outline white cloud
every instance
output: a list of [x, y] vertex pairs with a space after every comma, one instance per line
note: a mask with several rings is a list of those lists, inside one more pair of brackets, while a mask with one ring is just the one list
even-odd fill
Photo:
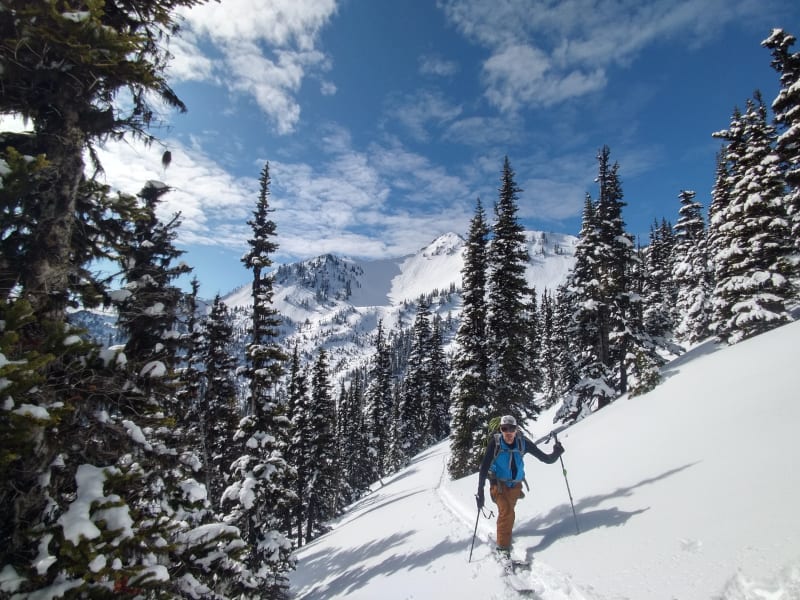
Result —
[[257, 196], [257, 183], [255, 178], [235, 178], [212, 159], [196, 149], [189, 148], [169, 139], [166, 144], [172, 155], [171, 165], [165, 170], [160, 163], [164, 148], [159, 146], [147, 147], [139, 142], [110, 142], [97, 150], [104, 168], [106, 182], [114, 188], [129, 194], [137, 194], [148, 180], [164, 181], [172, 190], [165, 196], [159, 214], [163, 219], [179, 211], [182, 217], [182, 224], [178, 232], [180, 243], [187, 244], [220, 245], [240, 248], [242, 240], [241, 236], [225, 237], [219, 227], [221, 223], [230, 222], [245, 224]]
[[459, 66], [457, 62], [445, 59], [437, 55], [427, 55], [419, 57], [419, 70], [422, 75], [430, 75], [440, 77], [448, 77], [453, 75], [458, 72]]
[[544, 221], [557, 222], [574, 218], [580, 214], [584, 204], [585, 192], [581, 185], [568, 182], [556, 181], [545, 178], [535, 178], [523, 181], [521, 186], [524, 190], [519, 200], [519, 216], [524, 219], [531, 218]]
[[[336, 12], [336, 0], [272, 0], [266, 3], [261, 0], [236, 0], [223, 3], [212, 2], [184, 11], [187, 32], [182, 39], [173, 41], [171, 48], [174, 56], [171, 75], [179, 79], [211, 81], [253, 98], [281, 134], [292, 133], [300, 118], [300, 106], [295, 96], [308, 72], [327, 71], [331, 61], [316, 47], [320, 32]], [[322, 85], [321, 92], [327, 95], [335, 93], [335, 85], [327, 81]], [[203, 50], [209, 50], [214, 56], [207, 55]]]
[[212, 60], [198, 52], [196, 44], [191, 33], [183, 37], [175, 37], [170, 40], [169, 50], [173, 56], [167, 67], [169, 80], [182, 81], [208, 81], [213, 80], [214, 72], [214, 64]]
[[462, 112], [462, 106], [450, 103], [440, 92], [425, 90], [420, 90], [415, 93], [393, 98], [390, 102], [391, 119], [403, 125], [414, 139], [418, 141], [427, 141], [431, 138], [428, 130], [429, 126], [439, 128], [459, 117]]
[[[364, 150], [354, 148], [349, 130], [334, 124], [319, 131], [320, 148], [325, 150], [315, 163], [285, 160], [270, 161], [271, 201], [278, 234], [277, 261], [295, 260], [330, 252], [370, 258], [394, 257], [412, 253], [445, 231], [466, 232], [480, 185], [486, 185], [486, 172], [453, 173], [425, 156], [412, 151], [396, 140], [372, 144]], [[149, 179], [162, 181], [172, 188], [165, 198], [160, 214], [165, 219], [180, 210], [183, 222], [178, 232], [178, 247], [219, 247], [241, 253], [251, 232], [246, 222], [250, 218], [258, 193], [257, 174], [263, 164], [253, 165], [253, 176], [237, 177], [219, 161], [225, 158], [222, 153], [208, 154], [199, 146], [165, 139], [173, 158], [167, 170], [160, 165], [164, 146], [150, 146], [135, 142], [110, 142], [98, 150], [109, 185], [135, 195]], [[498, 178], [500, 166], [495, 155], [489, 172]], [[542, 218], [561, 216], [540, 204]], [[487, 190], [486, 203], [494, 199], [494, 190]], [[560, 189], [559, 198], [566, 198], [568, 190]], [[583, 194], [573, 194], [579, 203]]]
[[507, 112], [515, 112], [519, 107], [531, 104], [549, 105], [567, 98], [578, 96], [604, 87], [606, 80], [603, 69], [597, 69], [589, 73], [584, 73], [576, 70], [566, 73], [556, 71], [551, 58], [538, 49], [528, 45], [516, 44], [499, 50], [484, 63], [484, 71], [487, 84], [486, 95], [492, 104]]
[[504, 111], [512, 112], [524, 106], [547, 105], [602, 89], [607, 83], [606, 71], [613, 65], [627, 65], [646, 47], [672, 37], [681, 37], [688, 44], [698, 46], [725, 26], [729, 21], [763, 17], [768, 11], [763, 4], [752, 0], [708, 0], [702, 3], [691, 0], [659, 0], [643, 3], [637, 0], [598, 3], [593, 0], [564, 0], [557, 2], [542, 0], [509, 0], [488, 3], [483, 0], [443, 0], [440, 4], [448, 20], [468, 38], [487, 48], [491, 54], [484, 64], [485, 95], [491, 103]]
[[444, 134], [444, 140], [464, 144], [480, 148], [495, 145], [506, 147], [520, 142], [524, 134], [523, 123], [512, 116], [507, 118], [472, 116], [456, 120], [449, 125]]
[[320, 92], [325, 96], [331, 96], [336, 94], [337, 90], [337, 86], [333, 83], [329, 81], [322, 81], [320, 84]]

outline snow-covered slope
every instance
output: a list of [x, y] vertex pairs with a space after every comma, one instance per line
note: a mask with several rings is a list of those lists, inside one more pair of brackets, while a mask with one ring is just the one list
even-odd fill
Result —
[[[796, 366], [796, 349], [800, 343], [800, 323], [794, 323], [731, 347], [718, 347], [708, 341], [666, 366], [664, 382], [651, 393], [635, 398], [624, 397], [560, 434], [566, 451], [564, 458], [581, 534], [577, 533], [560, 464], [546, 465], [526, 456], [526, 473], [532, 489], [518, 505], [513, 552], [534, 567], [525, 580], [540, 600], [800, 600], [800, 451], [798, 445], [800, 371]], [[471, 564], [468, 559], [476, 513], [474, 498], [477, 475], [450, 482], [445, 469], [449, 446], [444, 442], [419, 455], [408, 468], [388, 479], [335, 523], [332, 531], [300, 549], [298, 570], [291, 577], [297, 599], [400, 599], [455, 598], [462, 599], [517, 598], [491, 554], [495, 519], [479, 519], [477, 540]], [[528, 427], [534, 438], [545, 435], [553, 426], [545, 415]]]

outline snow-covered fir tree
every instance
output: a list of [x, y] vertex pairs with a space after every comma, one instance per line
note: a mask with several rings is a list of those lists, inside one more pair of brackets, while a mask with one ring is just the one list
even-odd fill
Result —
[[445, 326], [442, 319], [437, 315], [433, 318], [429, 346], [428, 391], [429, 404], [424, 431], [424, 446], [430, 445], [446, 438], [450, 432], [450, 418], [449, 414], [451, 386], [449, 380], [449, 362], [444, 351], [443, 330]]
[[713, 289], [713, 273], [708, 257], [706, 228], [702, 213], [702, 205], [695, 200], [696, 193], [691, 190], [682, 190], [679, 195], [680, 200], [679, 217], [674, 227], [675, 245], [672, 278], [677, 290], [677, 296], [675, 304], [678, 320], [674, 332], [677, 340], [695, 343], [708, 336], [711, 313], [711, 297]]
[[[205, 484], [204, 459], [200, 433], [186, 433], [200, 429], [199, 386], [182, 387], [178, 367], [181, 360], [196, 372], [197, 335], [182, 335], [180, 330], [186, 319], [186, 296], [177, 285], [177, 279], [191, 270], [185, 263], [176, 261], [183, 253], [174, 246], [179, 224], [178, 216], [163, 224], [156, 214], [156, 208], [169, 187], [157, 182], [148, 182], [140, 194], [142, 205], [139, 217], [133, 224], [129, 242], [120, 259], [124, 284], [118, 307], [118, 324], [128, 336], [124, 350], [129, 377], [137, 386], [129, 393], [142, 426], [144, 452], [135, 451], [121, 462], [152, 466], [142, 473], [141, 485], [150, 491], [151, 498], [141, 500], [135, 505], [148, 529], [155, 523], [168, 524], [165, 549], [169, 550], [168, 558], [159, 559], [174, 566], [175, 582], [159, 582], [163, 588], [180, 589], [196, 581], [224, 593], [241, 589], [239, 575], [244, 568], [237, 559], [243, 545], [237, 528], [221, 524], [217, 511], [212, 509]], [[188, 322], [194, 327], [196, 309], [194, 297], [190, 295]], [[125, 576], [119, 586], [137, 588], [139, 577]], [[214, 580], [214, 572], [226, 573], [225, 580]], [[198, 531], [208, 532], [198, 537]]]
[[547, 409], [555, 403], [560, 395], [557, 391], [558, 387], [558, 363], [554, 360], [557, 355], [555, 316], [555, 300], [550, 290], [546, 289], [542, 293], [540, 305], [538, 330], [541, 342], [538, 367], [541, 374], [542, 409]]
[[320, 529], [324, 523], [336, 516], [340, 507], [337, 485], [339, 480], [339, 458], [335, 436], [337, 416], [331, 389], [327, 352], [320, 347], [315, 363], [312, 368], [311, 383], [311, 395], [307, 422], [302, 429], [302, 439], [309, 457], [307, 462], [306, 485], [304, 495], [307, 504], [306, 511], [306, 539], [311, 539], [315, 531]]
[[364, 423], [365, 430], [368, 436], [366, 452], [363, 456], [369, 473], [368, 478], [370, 482], [378, 480], [387, 473], [387, 465], [391, 440], [393, 405], [394, 405], [390, 354], [381, 320], [378, 325], [375, 341], [375, 352], [372, 358], [369, 370], [369, 384], [365, 392]]
[[543, 386], [543, 377], [541, 365], [542, 337], [540, 308], [536, 288], [530, 288], [528, 295], [528, 299], [525, 305], [523, 326], [525, 330], [525, 347], [524, 351], [525, 371], [529, 377], [529, 387], [531, 395], [542, 393]]
[[[301, 364], [299, 349], [296, 344], [291, 355], [288, 377], [287, 404], [287, 412], [290, 418], [292, 435], [286, 453], [289, 464], [296, 470], [296, 476], [294, 482], [296, 495], [289, 509], [289, 526], [287, 530], [296, 541], [297, 545], [302, 545], [306, 537], [304, 533], [305, 529], [307, 500], [306, 493], [307, 478], [311, 457], [304, 439], [304, 432], [310, 417], [309, 406], [309, 389], [307, 368]], [[292, 534], [292, 527], [296, 528]]]
[[184, 409], [178, 426], [180, 430], [175, 433], [184, 441], [201, 460], [203, 469], [201, 478], [210, 497], [211, 481], [209, 467], [211, 463], [206, 436], [206, 424], [204, 412], [204, 386], [202, 349], [205, 343], [198, 306], [198, 295], [200, 284], [196, 277], [192, 277], [190, 292], [183, 296], [183, 314], [185, 331], [181, 331], [181, 349], [180, 364], [178, 368], [178, 378], [175, 395], [178, 406]]
[[295, 494], [292, 481], [295, 474], [284, 457], [289, 439], [287, 409], [275, 398], [276, 387], [286, 359], [277, 342], [279, 317], [272, 305], [273, 293], [272, 274], [266, 270], [272, 265], [271, 255], [277, 250], [275, 222], [271, 220], [269, 203], [270, 189], [269, 165], [265, 164], [260, 177], [260, 190], [253, 216], [248, 222], [252, 229], [252, 236], [248, 241], [249, 249], [241, 259], [253, 275], [252, 287], [253, 307], [249, 343], [246, 349], [246, 374], [249, 384], [246, 412], [234, 437], [240, 448], [240, 455], [231, 466], [232, 482], [222, 495], [227, 514], [226, 520], [238, 527], [249, 546], [246, 563], [257, 579], [257, 593], [277, 598], [285, 595], [288, 587], [287, 573], [294, 565], [291, 553], [291, 543], [285, 530], [291, 505]]
[[204, 366], [203, 383], [204, 388], [201, 397], [205, 452], [207, 459], [205, 466], [208, 491], [214, 507], [219, 510], [222, 493], [229, 483], [229, 467], [236, 458], [233, 437], [241, 417], [241, 411], [238, 400], [235, 378], [237, 364], [236, 357], [232, 354], [233, 328], [229, 309], [218, 294], [214, 298], [210, 312], [203, 324], [204, 342], [201, 351]]
[[[791, 233], [796, 252], [800, 253], [800, 52], [790, 50], [797, 40], [794, 36], [781, 29], [773, 29], [772, 34], [761, 44], [772, 51], [772, 66], [780, 75], [780, 89], [772, 104], [775, 122], [778, 128], [778, 136], [775, 142], [775, 151], [780, 161], [784, 173], [787, 189], [784, 201], [787, 213], [791, 221]], [[800, 277], [800, 257], [792, 256], [793, 274], [796, 284]]]
[[599, 233], [600, 229], [596, 206], [588, 194], [585, 198], [582, 219], [582, 225], [575, 251], [575, 265], [561, 291], [559, 305], [562, 309], [563, 323], [568, 343], [574, 350], [573, 358], [562, 353], [561, 358], [573, 364], [574, 373], [579, 381], [563, 391], [568, 392], [556, 417], [563, 421], [572, 421], [588, 414], [594, 404], [609, 403], [614, 396], [611, 370], [602, 359], [609, 360], [608, 339], [608, 299], [602, 286], [600, 264], [595, 257], [595, 252], [600, 243]]
[[[598, 154], [599, 167], [597, 180], [599, 192], [596, 208], [600, 244], [595, 250], [599, 262], [600, 282], [606, 310], [601, 310], [601, 335], [604, 339], [600, 347], [608, 346], [608, 354], [600, 353], [601, 360], [606, 367], [615, 370], [615, 387], [623, 394], [627, 389], [626, 355], [633, 350], [640, 332], [631, 328], [627, 318], [632, 308], [629, 277], [632, 270], [634, 242], [632, 236], [626, 232], [622, 212], [624, 205], [618, 163], [610, 164], [610, 149], [605, 145]], [[600, 398], [598, 408], [604, 405], [606, 399]]]
[[649, 242], [641, 269], [644, 275], [643, 298], [643, 326], [646, 333], [653, 338], [666, 343], [666, 338], [671, 337], [676, 317], [675, 308], [677, 293], [672, 277], [674, 257], [674, 240], [672, 226], [663, 218], [660, 224], [654, 222], [650, 229]]
[[715, 281], [713, 330], [719, 339], [731, 343], [757, 335], [789, 320], [785, 304], [793, 295], [791, 283], [793, 247], [790, 224], [784, 197], [785, 182], [779, 159], [773, 149], [776, 138], [775, 128], [767, 123], [765, 105], [757, 91], [752, 99], [748, 100], [744, 114], [734, 111], [729, 129], [713, 134], [728, 142], [724, 150], [727, 177], [724, 182], [727, 204], [712, 215], [711, 226], [717, 239], [714, 249]]
[[424, 297], [418, 300], [416, 314], [412, 329], [411, 349], [405, 374], [396, 409], [394, 428], [390, 461], [393, 469], [398, 469], [406, 465], [410, 459], [422, 449], [430, 412], [429, 380], [431, 327], [429, 305]]
[[351, 379], [349, 387], [343, 387], [339, 401], [337, 438], [339, 445], [339, 452], [342, 478], [339, 487], [344, 504], [354, 501], [369, 489], [369, 485], [375, 480], [371, 476], [371, 467], [368, 458], [369, 436], [365, 425], [366, 419], [365, 402], [366, 374], [363, 369], [357, 369]]
[[[174, 215], [168, 223], [162, 223], [156, 214], [156, 209], [169, 189], [164, 183], [150, 181], [139, 194], [142, 202], [140, 216], [135, 220], [127, 248], [122, 249], [121, 266], [124, 285], [117, 308], [119, 327], [126, 333], [125, 353], [142, 386], [147, 388], [150, 381], [165, 377], [168, 371], [173, 372], [177, 365], [177, 355], [182, 336], [178, 326], [184, 295], [176, 280], [192, 270], [184, 262], [174, 263], [184, 253], [174, 246], [180, 215]], [[171, 413], [175, 415], [183, 413], [173, 406]]]

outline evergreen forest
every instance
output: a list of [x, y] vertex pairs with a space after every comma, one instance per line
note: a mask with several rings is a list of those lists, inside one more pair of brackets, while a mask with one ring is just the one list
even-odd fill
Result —
[[[158, 218], [158, 208], [170, 190], [167, 184], [146, 181], [137, 195], [123, 194], [102, 183], [97, 148], [108, 139], [138, 138], [154, 142], [155, 101], [184, 112], [187, 108], [166, 80], [164, 40], [179, 32], [178, 12], [204, 0], [87, 2], [82, 18], [67, 18], [52, 1], [3, 0], [0, 10], [0, 114], [22, 115], [32, 127], [25, 133], [0, 132], [0, 505], [0, 598], [289, 598], [288, 573], [297, 566], [292, 552], [324, 532], [328, 522], [431, 444], [450, 439], [449, 475], [456, 479], [476, 472], [492, 417], [508, 412], [527, 422], [554, 405], [561, 423], [572, 423], [624, 395], [641, 394], [660, 384], [659, 368], [690, 345], [709, 337], [731, 345], [791, 321], [800, 283], [800, 53], [792, 50], [796, 38], [777, 28], [764, 41], [779, 81], [779, 95], [768, 104], [757, 91], [731, 114], [728, 129], [708, 133], [720, 141], [715, 183], [707, 211], [692, 189], [675, 190], [678, 219], [654, 221], [648, 241], [637, 240], [625, 229], [623, 171], [606, 146], [598, 148], [596, 191], [585, 198], [574, 269], [558, 289], [531, 289], [524, 275], [529, 258], [518, 212], [521, 192], [509, 157], [499, 157], [499, 191], [490, 211], [477, 199], [467, 237], [462, 289], [460, 318], [451, 322], [431, 313], [431, 297], [419, 297], [408, 328], [377, 327], [368, 366], [337, 373], [322, 345], [311, 358], [280, 342], [281, 315], [273, 305], [277, 229], [272, 216], [269, 163], [263, 166], [248, 225], [251, 232], [242, 263], [252, 277], [252, 305], [242, 346], [237, 346], [231, 311], [218, 296], [202, 311], [197, 280], [181, 285], [192, 273], [176, 243], [182, 217]], [[113, 307], [125, 340], [114, 346], [96, 342], [71, 317], [75, 308]], [[99, 260], [115, 265], [115, 274], [100, 274], [92, 268]]]

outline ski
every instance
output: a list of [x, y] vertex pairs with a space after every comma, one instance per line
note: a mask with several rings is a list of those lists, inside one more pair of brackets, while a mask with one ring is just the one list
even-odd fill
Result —
[[504, 578], [510, 588], [514, 590], [520, 597], [538, 599], [542, 600], [532, 587], [526, 574], [530, 575], [531, 566], [528, 562], [511, 558], [507, 556], [498, 555], [497, 559], [500, 563], [504, 572]]

